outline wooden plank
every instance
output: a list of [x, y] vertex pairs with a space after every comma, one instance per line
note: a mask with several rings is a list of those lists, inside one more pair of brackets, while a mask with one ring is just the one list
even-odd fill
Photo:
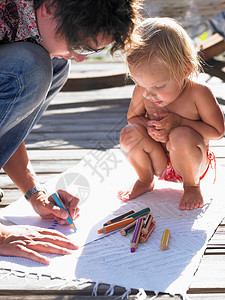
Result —
[[211, 140], [209, 144], [210, 148], [212, 146], [221, 147], [225, 147], [225, 138], [223, 137], [222, 139], [216, 140]]
[[224, 300], [225, 298], [224, 293], [211, 293], [209, 292], [208, 294], [204, 293], [196, 294], [189, 294], [188, 292], [188, 298], [192, 300], [203, 300], [201, 299], [208, 300]]
[[224, 247], [225, 249], [225, 225], [223, 226], [219, 226], [210, 240], [208, 244], [212, 247], [215, 247], [220, 245]]
[[213, 292], [221, 292], [225, 293], [225, 255], [204, 255], [197, 271], [191, 283], [190, 288], [194, 292], [196, 293], [197, 289], [200, 290], [204, 289], [208, 290], [209, 289]]
[[[6, 174], [2, 173], [0, 176], [1, 188], [4, 189], [9, 189], [16, 188], [14, 183], [11, 180]], [[40, 183], [43, 184], [51, 177], [52, 177], [61, 173], [59, 168], [59, 171], [57, 172], [52, 173], [48, 172], [43, 173], [39, 173], [36, 171], [37, 174], [39, 179]]]
[[79, 160], [81, 159], [91, 151], [92, 150], [84, 149], [63, 149], [59, 151], [57, 150], [52, 149], [52, 150], [47, 149], [45, 150], [39, 149], [41, 150], [28, 150], [28, 155], [31, 161], [38, 160], [44, 161], [47, 160], [55, 160], [57, 163], [57, 160]]
[[97, 76], [82, 78], [75, 78], [69, 77], [66, 83], [63, 87], [61, 91], [63, 92], [66, 91], [83, 91], [90, 90], [101, 89], [124, 86], [129, 84], [133, 84], [133, 82], [130, 78], [126, 77], [126, 73], [118, 74], [114, 74], [116, 73], [108, 75], [106, 74], [102, 76]]
[[207, 63], [203, 64], [203, 67], [204, 71], [212, 76], [219, 78], [224, 81], [225, 81], [225, 63], [224, 61], [220, 61], [213, 58], [207, 60]]
[[30, 140], [26, 142], [27, 149], [61, 149], [79, 149], [83, 148], [90, 149], [102, 149], [119, 148], [119, 139], [114, 140], [108, 139], [104, 139], [95, 140], [91, 139], [81, 140], [77, 139], [79, 140], [70, 139], [72, 140], [58, 139], [52, 139], [46, 140], [41, 139], [34, 141], [35, 140]]
[[225, 50], [225, 42], [222, 36], [217, 33], [214, 34], [204, 41], [199, 45], [199, 54], [203, 60], [207, 60], [224, 52]]
[[78, 91], [68, 92], [61, 92], [57, 94], [51, 102], [49, 107], [48, 110], [54, 109], [55, 105], [60, 105], [61, 107], [66, 104], [71, 104], [71, 103], [77, 107], [82, 107], [84, 103], [85, 106], [86, 105], [99, 106], [105, 104], [106, 102], [112, 105], [115, 103], [122, 105], [125, 102], [130, 101], [134, 88], [134, 84], [133, 86], [127, 86], [116, 88], [117, 87], [107, 89], [103, 89], [91, 91], [77, 92]]

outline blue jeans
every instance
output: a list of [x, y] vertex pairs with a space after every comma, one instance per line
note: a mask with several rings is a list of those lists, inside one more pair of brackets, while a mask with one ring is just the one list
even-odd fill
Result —
[[51, 100], [66, 82], [69, 71], [69, 64], [67, 60], [55, 58], [51, 59], [47, 51], [39, 45], [28, 42], [18, 42], [14, 43], [0, 44], [0, 167], [1, 169], [18, 148], [47, 108]]

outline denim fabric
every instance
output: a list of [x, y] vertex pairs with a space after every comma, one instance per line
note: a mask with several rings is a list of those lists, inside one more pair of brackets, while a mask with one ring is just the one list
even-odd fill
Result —
[[69, 68], [69, 64], [67, 60], [54, 58], [52, 61], [47, 51], [39, 45], [27, 42], [18, 42], [12, 43], [0, 44], [0, 133], [0, 168], [2, 168], [31, 130], [48, 106], [51, 100], [64, 84], [68, 76]]

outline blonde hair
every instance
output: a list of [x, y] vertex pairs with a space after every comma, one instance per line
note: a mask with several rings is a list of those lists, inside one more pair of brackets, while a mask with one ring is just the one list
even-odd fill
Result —
[[193, 75], [197, 75], [198, 71], [201, 67], [199, 58], [193, 42], [187, 33], [174, 19], [156, 17], [154, 18], [147, 18], [136, 27], [132, 38], [133, 42], [132, 46], [127, 50], [126, 59], [128, 69], [140, 70], [144, 67], [148, 67], [151, 61], [153, 55], [166, 65], [172, 75], [178, 80], [183, 77], [187, 78]]

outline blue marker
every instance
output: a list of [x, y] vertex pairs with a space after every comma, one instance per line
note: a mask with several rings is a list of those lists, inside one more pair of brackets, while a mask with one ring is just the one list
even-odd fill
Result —
[[63, 209], [68, 213], [68, 218], [66, 220], [71, 228], [74, 230], [75, 233], [77, 229], [69, 212], [65, 206], [58, 193], [57, 192], [53, 194], [52, 195], [52, 196], [58, 206]]

